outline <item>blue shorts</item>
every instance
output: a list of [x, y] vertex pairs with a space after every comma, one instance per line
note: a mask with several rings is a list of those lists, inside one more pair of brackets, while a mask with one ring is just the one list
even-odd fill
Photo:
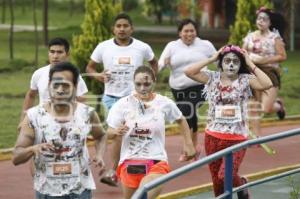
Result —
[[92, 199], [92, 191], [87, 189], [85, 190], [80, 194], [79, 195], [77, 194], [72, 193], [67, 195], [61, 196], [51, 196], [42, 194], [36, 191], [35, 198], [38, 199]]
[[102, 100], [103, 103], [107, 111], [109, 111], [111, 108], [121, 97], [112, 96], [108, 95], [103, 95]]

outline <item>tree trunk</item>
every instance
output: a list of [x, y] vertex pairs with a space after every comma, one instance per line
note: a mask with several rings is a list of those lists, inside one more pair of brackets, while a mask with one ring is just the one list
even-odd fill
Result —
[[39, 43], [38, 38], [37, 23], [36, 7], [36, 0], [32, 0], [33, 17], [34, 30], [35, 36], [35, 62], [34, 60], [35, 68], [39, 67], [38, 66], [38, 49]]
[[73, 11], [75, 6], [74, 4], [74, 0], [70, 0], [69, 10], [70, 8], [69, 13], [69, 14], [72, 18], [73, 15]]
[[2, 0], [2, 19], [1, 20], [2, 24], [4, 24], [6, 20], [6, 0]]
[[13, 9], [14, 5], [14, 0], [9, 0], [10, 17], [11, 21], [9, 35], [9, 45], [10, 59], [13, 60], [14, 58], [13, 44], [14, 32], [14, 13]]
[[44, 41], [44, 45], [47, 46], [48, 44], [48, 0], [44, 0], [43, 11], [43, 25]]

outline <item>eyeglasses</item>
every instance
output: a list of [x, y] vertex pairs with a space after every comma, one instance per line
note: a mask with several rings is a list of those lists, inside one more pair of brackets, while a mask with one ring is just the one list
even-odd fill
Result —
[[152, 85], [152, 83], [150, 82], [143, 82], [145, 83], [138, 82], [133, 83], [136, 85], [134, 86], [141, 87], [141, 86], [148, 87]]
[[225, 64], [230, 64], [231, 62], [236, 65], [240, 64], [240, 60], [238, 59], [224, 58], [223, 61]]
[[257, 21], [261, 21], [260, 20], [264, 22], [268, 22], [270, 20], [269, 17], [265, 16], [267, 17], [258, 16], [257, 19]]

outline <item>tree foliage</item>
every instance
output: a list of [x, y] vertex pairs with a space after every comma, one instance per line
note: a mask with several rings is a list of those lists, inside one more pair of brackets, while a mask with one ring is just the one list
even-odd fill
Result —
[[259, 8], [263, 6], [268, 8], [272, 8], [273, 7], [272, 3], [268, 0], [249, 0], [245, 1], [240, 0], [238, 1], [237, 2], [237, 8], [236, 19], [234, 25], [230, 27], [230, 36], [229, 43], [239, 45], [241, 46], [243, 41], [242, 41], [249, 31], [252, 31], [256, 29], [255, 20], [256, 22], [256, 12]]
[[[85, 68], [90, 58], [92, 52], [99, 42], [109, 39], [112, 35], [111, 30], [113, 19], [121, 10], [121, 4], [117, 3], [113, 3], [113, 1], [109, 0], [85, 0], [85, 14], [84, 19], [81, 25], [82, 34], [73, 36], [73, 47], [71, 53], [72, 58], [75, 63], [80, 69], [83, 73], [85, 70]], [[98, 94], [102, 93], [103, 87], [99, 86], [99, 82], [94, 81], [89, 78], [85, 78], [86, 82], [93, 92]]]

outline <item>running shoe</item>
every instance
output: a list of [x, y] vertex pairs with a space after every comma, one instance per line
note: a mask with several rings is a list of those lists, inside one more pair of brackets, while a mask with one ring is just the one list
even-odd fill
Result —
[[104, 177], [101, 178], [100, 181], [101, 182], [110, 186], [117, 187], [118, 185], [118, 179], [116, 173], [113, 169], [109, 169], [111, 170], [108, 170]]
[[[237, 195], [238, 199], [250, 199], [250, 196], [248, 188], [247, 188], [245, 189], [244, 189], [240, 191], [237, 192]], [[241, 178], [243, 185], [246, 184], [247, 184], [248, 180], [246, 179], [248, 178], [242, 177]]]
[[282, 100], [279, 98], [278, 97], [276, 101], [280, 106], [280, 108], [278, 112], [277, 110], [277, 115], [280, 120], [283, 120], [285, 118], [286, 112], [284, 107], [283, 100]]

